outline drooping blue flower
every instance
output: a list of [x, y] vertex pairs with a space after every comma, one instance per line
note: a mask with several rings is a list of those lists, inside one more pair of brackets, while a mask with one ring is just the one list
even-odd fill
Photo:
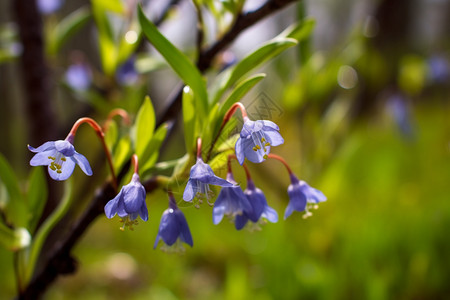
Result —
[[92, 74], [90, 68], [84, 63], [79, 62], [69, 66], [65, 74], [65, 79], [67, 83], [73, 90], [81, 92], [88, 90], [91, 84], [92, 80]]
[[233, 186], [233, 184], [224, 179], [216, 176], [211, 168], [208, 164], [204, 163], [201, 158], [197, 158], [196, 164], [191, 168], [190, 173], [190, 177], [187, 184], [183, 194], [183, 200], [189, 202], [195, 197], [201, 198], [206, 197], [207, 201], [212, 196], [212, 192], [209, 187], [209, 184], [225, 187]]
[[146, 192], [144, 186], [142, 185], [138, 174], [134, 172], [130, 183], [122, 187], [117, 196], [108, 202], [105, 206], [104, 210], [107, 217], [112, 219], [117, 214], [123, 220], [124, 226], [122, 229], [126, 226], [130, 226], [130, 230], [132, 225], [136, 224], [135, 221], [139, 215], [143, 221], [148, 221], [148, 212], [145, 199], [146, 197]]
[[244, 193], [252, 207], [252, 211], [250, 214], [245, 212], [241, 215], [237, 215], [235, 221], [235, 225], [236, 229], [240, 230], [244, 227], [248, 220], [252, 221], [253, 223], [257, 223], [262, 217], [275, 224], [278, 220], [278, 214], [272, 207], [268, 206], [267, 201], [264, 194], [260, 189], [255, 187], [254, 182], [248, 178], [247, 187]]
[[170, 194], [169, 208], [164, 211], [161, 219], [159, 229], [154, 245], [154, 250], [157, 246], [160, 239], [164, 240], [162, 241], [168, 246], [172, 246], [178, 241], [184, 242], [192, 247], [193, 245], [193, 240], [185, 217], [182, 211], [177, 206], [174, 198]]
[[300, 211], [298, 212], [306, 211], [306, 217], [312, 214], [308, 211], [307, 204], [312, 204], [314, 205], [327, 200], [326, 196], [320, 191], [316, 189], [311, 187], [305, 182], [300, 180], [293, 174], [290, 175], [291, 183], [288, 188], [288, 193], [290, 201], [285, 211], [284, 220], [291, 215], [293, 211]]
[[116, 74], [116, 78], [119, 83], [123, 85], [133, 85], [138, 80], [139, 76], [135, 64], [136, 59], [133, 55], [132, 57], [125, 61], [117, 70]]
[[64, 1], [60, 0], [37, 0], [37, 5], [38, 9], [42, 14], [46, 15], [51, 14], [55, 12], [60, 9]]
[[249, 160], [255, 163], [259, 163], [267, 159], [271, 147], [280, 145], [284, 143], [284, 140], [279, 132], [279, 128], [273, 121], [263, 120], [251, 121], [248, 117], [244, 117], [244, 124], [235, 146], [236, 157], [241, 165], [243, 164], [245, 157]]
[[213, 223], [217, 225], [222, 220], [224, 215], [228, 215], [232, 218], [245, 213], [248, 215], [253, 215], [252, 206], [239, 185], [237, 185], [232, 176], [230, 172], [227, 176], [227, 180], [234, 184], [222, 188], [214, 204], [213, 213]]
[[412, 124], [411, 112], [406, 99], [400, 94], [396, 93], [396, 94], [391, 95], [388, 99], [386, 103], [386, 107], [403, 135], [406, 137], [412, 138], [414, 136], [414, 132]]
[[73, 144], [73, 136], [69, 136], [64, 140], [50, 141], [43, 144], [37, 148], [28, 145], [28, 149], [33, 152], [36, 153], [30, 161], [30, 166], [48, 166], [49, 175], [55, 180], [62, 181], [68, 179], [73, 172], [76, 164], [78, 164], [81, 169], [86, 175], [91, 176], [92, 174], [92, 170], [88, 161], [83, 155], [75, 151]]
[[428, 70], [429, 68], [428, 76], [431, 82], [434, 83], [444, 83], [448, 81], [450, 77], [450, 63], [446, 57], [442, 55], [436, 54], [429, 58], [428, 63]]

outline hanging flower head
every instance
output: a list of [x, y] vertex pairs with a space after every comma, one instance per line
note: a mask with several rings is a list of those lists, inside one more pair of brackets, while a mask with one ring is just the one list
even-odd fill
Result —
[[154, 250], [157, 246], [159, 241], [162, 239], [165, 244], [171, 248], [174, 244], [176, 249], [183, 249], [180, 242], [184, 242], [192, 247], [193, 245], [193, 240], [185, 217], [182, 211], [178, 207], [172, 193], [169, 192], [169, 208], [164, 211], [161, 219], [159, 229], [154, 245]]
[[121, 230], [123, 230], [127, 226], [132, 230], [132, 226], [137, 224], [136, 220], [138, 216], [144, 221], [148, 221], [148, 212], [145, 200], [146, 196], [146, 192], [145, 189], [141, 183], [137, 171], [133, 175], [130, 183], [122, 187], [118, 195], [107, 203], [104, 209], [105, 213], [108, 218], [113, 218], [117, 214], [121, 218], [124, 224]]
[[190, 176], [183, 195], [183, 200], [190, 202], [195, 197], [202, 198], [206, 197], [207, 201], [212, 197], [212, 192], [209, 187], [210, 184], [224, 187], [228, 187], [233, 186], [233, 184], [224, 179], [216, 176], [213, 171], [209, 165], [203, 162], [202, 158], [198, 157], [197, 162], [190, 170]]
[[236, 143], [235, 148], [236, 155], [239, 162], [242, 165], [244, 161], [245, 157], [249, 160], [255, 163], [260, 163], [269, 157], [268, 156], [271, 146], [277, 146], [283, 144], [284, 140], [279, 132], [279, 128], [273, 121], [263, 120], [251, 121], [246, 115], [244, 118], [244, 124], [239, 137]]
[[235, 181], [231, 173], [228, 173], [227, 180], [234, 184], [231, 186], [227, 186], [222, 188], [220, 192], [214, 205], [213, 212], [213, 223], [217, 225], [222, 220], [224, 215], [228, 215], [232, 218], [245, 213], [248, 215], [253, 215], [252, 206], [240, 187]]
[[306, 211], [304, 218], [311, 216], [312, 214], [308, 209], [308, 204], [311, 204], [313, 207], [319, 203], [327, 200], [326, 196], [320, 191], [316, 189], [311, 187], [305, 182], [300, 180], [292, 173], [290, 174], [291, 184], [288, 188], [288, 193], [290, 201], [285, 211], [284, 220], [291, 215], [293, 211], [300, 211], [298, 212]]
[[55, 180], [62, 181], [68, 179], [73, 172], [76, 164], [78, 164], [81, 169], [86, 175], [91, 176], [92, 174], [92, 170], [87, 159], [81, 154], [75, 151], [73, 144], [74, 136], [69, 134], [65, 140], [51, 141], [47, 142], [36, 148], [28, 145], [28, 149], [33, 152], [36, 153], [30, 161], [30, 166], [48, 166], [49, 176]]
[[247, 213], [245, 212], [241, 215], [237, 215], [235, 221], [235, 227], [239, 230], [243, 228], [246, 224], [248, 220], [252, 221], [253, 223], [257, 223], [263, 218], [275, 224], [278, 220], [278, 214], [272, 207], [268, 206], [267, 201], [264, 194], [260, 189], [255, 187], [253, 180], [249, 178], [247, 180], [247, 187], [244, 193], [252, 207], [251, 213]]

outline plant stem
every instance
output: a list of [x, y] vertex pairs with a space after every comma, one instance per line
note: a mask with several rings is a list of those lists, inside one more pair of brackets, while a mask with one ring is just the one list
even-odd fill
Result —
[[75, 122], [66, 139], [70, 141], [73, 141], [75, 135], [78, 129], [81, 124], [86, 123], [88, 124], [94, 129], [102, 144], [103, 149], [106, 155], [110, 170], [113, 180], [113, 185], [116, 191], [118, 186], [117, 179], [115, 174], [114, 167], [111, 154], [106, 144], [103, 131], [100, 125], [94, 120], [91, 118], [85, 117], [79, 119]]

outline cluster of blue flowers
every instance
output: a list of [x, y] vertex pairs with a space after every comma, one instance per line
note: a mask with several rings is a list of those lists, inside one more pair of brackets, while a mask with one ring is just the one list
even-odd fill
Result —
[[[197, 199], [196, 208], [205, 199], [212, 207], [212, 219], [214, 224], [219, 224], [224, 216], [228, 216], [234, 223], [237, 230], [244, 228], [247, 224], [254, 226], [267, 220], [273, 223], [278, 222], [278, 213], [268, 205], [265, 195], [254, 183], [244, 162], [245, 158], [254, 163], [260, 163], [269, 158], [279, 159], [286, 167], [289, 173], [291, 182], [288, 188], [289, 203], [284, 214], [285, 219], [291, 215], [294, 211], [305, 212], [304, 217], [311, 215], [310, 208], [326, 200], [324, 194], [296, 177], [283, 159], [276, 155], [270, 154], [271, 147], [280, 145], [285, 142], [279, 132], [279, 128], [275, 123], [265, 120], [252, 121], [244, 114], [244, 123], [235, 147], [235, 155], [228, 157], [228, 171], [226, 180], [215, 175], [211, 167], [203, 161], [200, 153], [201, 143], [197, 152], [197, 160], [190, 170], [190, 176], [183, 194], [183, 201], [192, 202]], [[88, 161], [84, 156], [75, 151], [73, 144], [75, 128], [71, 130], [67, 138], [63, 140], [47, 142], [37, 148], [28, 146], [29, 150], [36, 153], [29, 163], [33, 166], [48, 166], [48, 171], [51, 177], [56, 180], [65, 180], [72, 175], [76, 163], [88, 176], [92, 175], [92, 171]], [[148, 212], [146, 202], [146, 191], [139, 179], [137, 156], [133, 155], [134, 173], [129, 184], [122, 187], [117, 195], [107, 203], [104, 209], [107, 218], [112, 218], [117, 214], [123, 223], [122, 230], [126, 227], [132, 230], [137, 223], [138, 215], [144, 221], [148, 221]], [[193, 247], [193, 240], [185, 216], [178, 206], [172, 193], [168, 190], [169, 200], [169, 208], [163, 212], [154, 247], [156, 247], [161, 239], [167, 246], [179, 247], [183, 242]], [[245, 168], [247, 175], [247, 186], [245, 190], [233, 179], [230, 161], [233, 157]], [[214, 196], [208, 185], [220, 186], [221, 190], [215, 202], [210, 201]]]

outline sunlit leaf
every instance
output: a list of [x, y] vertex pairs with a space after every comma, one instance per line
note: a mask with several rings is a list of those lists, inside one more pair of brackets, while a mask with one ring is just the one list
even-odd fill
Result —
[[116, 174], [118, 173], [126, 161], [130, 156], [131, 156], [132, 152], [130, 137], [126, 136], [122, 138], [121, 138], [118, 143], [115, 150], [113, 157], [114, 167]]
[[185, 86], [183, 90], [182, 102], [183, 122], [184, 134], [186, 150], [188, 153], [195, 148], [196, 122], [196, 113], [193, 93], [189, 86]]
[[140, 6], [138, 8], [138, 15], [142, 30], [147, 38], [158, 51], [166, 60], [173, 69], [187, 85], [191, 87], [194, 92], [196, 103], [196, 107], [197, 111], [201, 116], [205, 116], [208, 109], [208, 104], [205, 81], [203, 80], [202, 76], [197, 68], [188, 58], [160, 33], [156, 26], [150, 21], [146, 17]]
[[[137, 115], [135, 123], [134, 134], [134, 138], [135, 150], [138, 157], [142, 160], [146, 160], [148, 158], [143, 156], [149, 146], [152, 138], [155, 125], [155, 114], [153, 106], [150, 97], [146, 96]], [[150, 154], [148, 152], [148, 157]]]
[[156, 130], [150, 142], [149, 147], [147, 147], [142, 157], [140, 165], [140, 169], [141, 173], [145, 173], [148, 169], [152, 168], [157, 161], [159, 154], [160, 148], [167, 135], [170, 125], [166, 123], [164, 123]]
[[106, 144], [110, 150], [110, 151], [114, 152], [114, 148], [116, 144], [118, 137], [118, 127], [117, 123], [113, 120], [110, 120], [107, 125], [107, 128], [105, 128], [105, 140]]
[[220, 115], [223, 116], [230, 107], [236, 102], [240, 101], [245, 94], [251, 89], [266, 76], [265, 74], [261, 73], [260, 74], [256, 74], [238, 84], [236, 87], [228, 97], [223, 103], [221, 106], [220, 111]]
[[292, 38], [286, 38], [276, 37], [243, 59], [237, 64], [233, 67], [224, 72], [226, 72], [220, 80], [219, 86], [214, 96], [212, 103], [218, 102], [221, 98], [224, 92], [233, 85], [243, 76], [253, 69], [276, 56], [285, 50], [297, 44], [296, 40]]

